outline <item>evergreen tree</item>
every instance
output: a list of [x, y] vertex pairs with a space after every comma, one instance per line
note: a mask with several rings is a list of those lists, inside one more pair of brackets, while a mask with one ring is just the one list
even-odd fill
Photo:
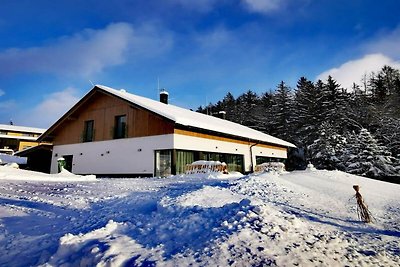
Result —
[[396, 158], [400, 159], [400, 118], [394, 118], [384, 117], [386, 118], [382, 118], [381, 123], [376, 132], [376, 137], [384, 143], [392, 154]]
[[233, 95], [229, 92], [228, 92], [222, 101], [222, 110], [226, 112], [226, 119], [232, 121], [236, 122], [236, 120], [238, 116], [236, 104], [236, 101]]
[[346, 102], [347, 107], [346, 112], [346, 126], [347, 124], [346, 131], [352, 131], [359, 130], [369, 124], [371, 120], [371, 114], [370, 110], [368, 106], [368, 97], [364, 91], [355, 89], [352, 93], [350, 93]]
[[316, 168], [320, 169], [324, 169], [331, 170], [338, 169], [343, 170], [344, 166], [341, 159], [346, 142], [345, 138], [336, 132], [335, 128], [328, 122], [323, 122], [320, 127], [318, 137], [308, 148], [309, 153], [311, 156], [311, 161]]
[[321, 110], [319, 102], [322, 96], [321, 91], [317, 90], [313, 83], [306, 78], [301, 76], [297, 84], [297, 89], [295, 93], [294, 105], [293, 122], [295, 126], [295, 141], [299, 146], [306, 147], [312, 143], [316, 139], [317, 135], [318, 128], [321, 123]]
[[257, 108], [259, 100], [257, 94], [250, 90], [247, 91], [247, 92], [238, 97], [237, 102], [236, 100], [237, 109], [238, 113], [239, 123], [246, 126], [254, 128], [256, 127], [258, 123], [256, 113]]
[[275, 126], [273, 134], [278, 137], [290, 141], [292, 140], [294, 135], [292, 131], [293, 129], [292, 121], [293, 109], [293, 100], [290, 89], [283, 81], [277, 86], [277, 89], [273, 97], [272, 111], [272, 118]]
[[274, 126], [272, 114], [271, 112], [273, 103], [273, 94], [269, 92], [266, 92], [261, 95], [256, 116], [259, 123], [259, 130], [268, 134], [270, 134], [271, 133]]
[[389, 116], [393, 116], [399, 118], [400, 114], [400, 71], [386, 65], [382, 69], [379, 73], [383, 82], [383, 87], [387, 95], [386, 105], [388, 113]]
[[348, 126], [349, 123], [347, 119], [349, 117], [347, 116], [348, 112], [346, 103], [347, 97], [344, 90], [340, 86], [331, 76], [329, 76], [324, 87], [322, 89], [322, 99], [321, 103], [322, 107], [322, 113], [325, 118], [323, 119], [329, 121], [332, 125], [338, 129], [346, 130], [344, 128]]
[[353, 134], [349, 136], [345, 152], [342, 157], [342, 161], [346, 163], [346, 171], [350, 173], [374, 178], [388, 176], [400, 176], [400, 174], [397, 169], [397, 160], [391, 156], [391, 154], [385, 146], [379, 145], [377, 141], [367, 129], [361, 129], [360, 134]]

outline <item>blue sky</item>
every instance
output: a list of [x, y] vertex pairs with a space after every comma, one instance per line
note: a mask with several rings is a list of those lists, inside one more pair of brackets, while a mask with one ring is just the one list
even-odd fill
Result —
[[93, 87], [90, 82], [117, 88], [123, 88], [132, 93], [157, 99], [157, 81], [170, 92], [170, 103], [194, 109], [201, 105], [219, 100], [229, 91], [236, 97], [249, 89], [259, 93], [275, 89], [276, 85], [282, 80], [294, 87], [299, 77], [304, 76], [312, 80], [325, 79], [330, 73], [345, 88], [353, 82], [359, 82], [364, 73], [379, 70], [385, 63], [400, 69], [400, 1], [345, 0], [202, 0], [92, 1], [2, 0], [0, 11], [0, 123], [8, 123], [11, 118], [16, 125], [48, 127]]

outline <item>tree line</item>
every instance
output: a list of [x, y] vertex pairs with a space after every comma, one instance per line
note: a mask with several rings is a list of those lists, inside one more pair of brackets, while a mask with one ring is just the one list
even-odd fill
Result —
[[279, 83], [274, 91], [269, 91], [259, 94], [249, 90], [236, 98], [229, 92], [217, 103], [198, 108], [198, 112], [213, 114], [225, 111], [225, 119], [241, 124], [294, 143], [298, 148], [290, 151], [287, 166], [292, 169], [302, 169], [309, 163], [320, 169], [332, 170], [336, 169], [364, 176], [400, 182], [400, 71], [389, 66], [384, 66], [379, 72], [366, 75], [359, 85], [355, 83], [348, 89], [342, 87], [333, 77], [329, 76], [326, 81], [319, 80], [315, 83], [303, 76], [299, 79], [295, 88], [291, 88], [283, 81]]

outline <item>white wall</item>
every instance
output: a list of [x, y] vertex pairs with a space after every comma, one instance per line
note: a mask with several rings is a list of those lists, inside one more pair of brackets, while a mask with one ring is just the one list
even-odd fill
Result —
[[[222, 141], [189, 136], [176, 134], [174, 136], [174, 149], [180, 149], [202, 151], [221, 153], [240, 154], [244, 155], [244, 164], [246, 172], [251, 171], [250, 145], [241, 144]], [[270, 148], [266, 148], [258, 146], [252, 147], [253, 160], [253, 164], [256, 165], [256, 156], [272, 157], [283, 158], [287, 158], [287, 151]]]
[[[73, 155], [73, 161], [72, 172], [80, 174], [127, 174], [131, 173], [154, 174], [154, 151], [165, 149], [177, 149], [203, 151], [222, 153], [239, 154], [244, 155], [244, 164], [246, 172], [251, 171], [250, 145], [248, 145], [208, 139], [176, 134], [134, 138], [119, 139], [114, 140], [54, 146], [51, 167], [51, 173], [58, 173], [57, 159], [64, 155]], [[256, 156], [287, 158], [286, 151], [275, 149], [252, 146], [253, 158], [253, 164], [256, 165]]]
[[153, 174], [154, 170], [154, 150], [165, 149], [173, 149], [173, 134], [168, 135], [164, 135], [145, 137], [120, 139], [107, 141], [93, 142], [65, 145], [54, 146], [53, 151], [51, 169], [51, 173], [58, 173], [57, 159], [64, 155], [73, 155], [73, 161], [72, 172], [82, 174], [117, 174], [140, 173], [148, 173]]

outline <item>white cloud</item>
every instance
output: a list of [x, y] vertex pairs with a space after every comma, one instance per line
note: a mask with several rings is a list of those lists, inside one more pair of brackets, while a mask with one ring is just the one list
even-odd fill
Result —
[[400, 51], [400, 26], [397, 27], [397, 28], [392, 31], [384, 33], [382, 33], [365, 45], [365, 50], [369, 53], [382, 53], [391, 57], [399, 59]]
[[363, 58], [348, 61], [338, 67], [327, 70], [317, 76], [317, 79], [326, 80], [329, 75], [330, 75], [340, 84], [345, 88], [351, 90], [353, 82], [359, 84], [365, 74], [369, 74], [372, 72], [377, 72], [385, 65], [389, 65], [395, 68], [400, 68], [400, 62], [396, 61], [389, 57], [382, 54], [369, 54], [362, 57]]
[[80, 98], [78, 95], [78, 91], [74, 88], [70, 87], [61, 91], [55, 92], [46, 96], [44, 100], [31, 110], [25, 110], [21, 112], [26, 115], [19, 115], [23, 117], [18, 119], [20, 125], [33, 125], [37, 127], [48, 127], [57, 120], [71, 108]]
[[263, 13], [265, 14], [279, 9], [286, 5], [287, 0], [242, 0], [245, 5], [247, 9], [253, 12]]
[[141, 28], [135, 29], [129, 24], [125, 23], [115, 23], [107, 26], [106, 28], [97, 30], [89, 29], [84, 30], [71, 36], [64, 36], [44, 46], [27, 48], [26, 49], [14, 48], [9, 49], [0, 53], [0, 75], [3, 74], [21, 72], [40, 72], [57, 74], [62, 75], [77, 75], [86, 77], [94, 73], [101, 72], [104, 68], [125, 63], [129, 55], [135, 56], [150, 55], [149, 50], [153, 49], [159, 51], [166, 47], [171, 42], [167, 35], [158, 35], [155, 27], [145, 26]]

